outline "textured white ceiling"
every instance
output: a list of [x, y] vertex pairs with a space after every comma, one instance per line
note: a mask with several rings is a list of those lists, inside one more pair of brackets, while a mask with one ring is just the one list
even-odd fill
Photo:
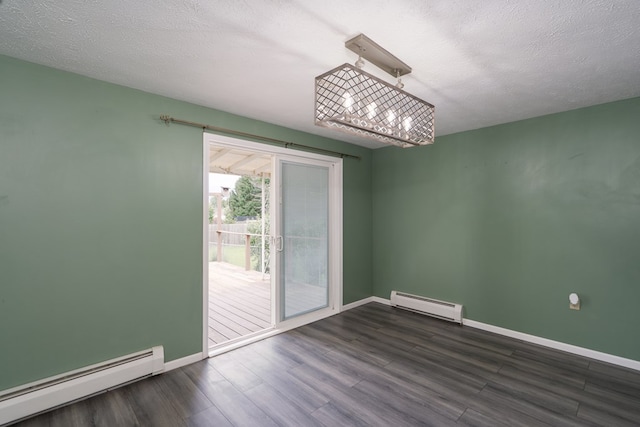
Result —
[[[355, 54], [344, 47], [344, 41], [362, 32], [412, 67], [413, 73], [403, 78], [405, 90], [436, 105], [436, 136], [632, 97], [640, 96], [640, 0], [359, 0], [244, 0], [100, 0], [0, 0], [0, 53], [9, 56], [269, 122], [374, 148], [381, 145], [313, 125], [314, 77], [342, 63], [355, 61]], [[364, 70], [390, 81], [394, 79], [369, 64]]]

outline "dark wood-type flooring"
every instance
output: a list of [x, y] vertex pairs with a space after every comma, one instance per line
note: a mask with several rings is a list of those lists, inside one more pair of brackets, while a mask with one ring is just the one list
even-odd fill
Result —
[[640, 372], [626, 369], [470, 328], [448, 323], [378, 304], [369, 304], [216, 357], [123, 387], [25, 421], [21, 426], [270, 426], [401, 426], [405, 425], [542, 426], [640, 426]]

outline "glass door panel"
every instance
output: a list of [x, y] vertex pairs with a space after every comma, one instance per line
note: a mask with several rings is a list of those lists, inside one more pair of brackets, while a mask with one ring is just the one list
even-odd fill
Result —
[[329, 303], [329, 256], [328, 252], [329, 230], [329, 166], [301, 163], [290, 161], [280, 161], [281, 181], [280, 210], [280, 235], [277, 240], [277, 249], [279, 253], [281, 309], [281, 321], [307, 313], [327, 307]]

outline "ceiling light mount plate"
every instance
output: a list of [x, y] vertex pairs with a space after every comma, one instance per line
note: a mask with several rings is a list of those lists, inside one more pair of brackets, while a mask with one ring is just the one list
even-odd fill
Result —
[[365, 35], [361, 34], [345, 42], [345, 47], [354, 52], [371, 63], [388, 73], [394, 77], [402, 76], [411, 73], [412, 69], [405, 63], [383, 48]]

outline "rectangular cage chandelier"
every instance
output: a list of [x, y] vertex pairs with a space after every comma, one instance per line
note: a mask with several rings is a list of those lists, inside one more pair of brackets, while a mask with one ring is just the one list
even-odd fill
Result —
[[[435, 136], [434, 121], [434, 106], [404, 91], [400, 76], [411, 72], [411, 68], [362, 34], [346, 42], [345, 46], [359, 55], [356, 65], [343, 64], [315, 78], [315, 124], [321, 126], [372, 139], [404, 148], [409, 147], [432, 144]], [[363, 57], [385, 71], [398, 78], [398, 84], [394, 86], [362, 70]]]

